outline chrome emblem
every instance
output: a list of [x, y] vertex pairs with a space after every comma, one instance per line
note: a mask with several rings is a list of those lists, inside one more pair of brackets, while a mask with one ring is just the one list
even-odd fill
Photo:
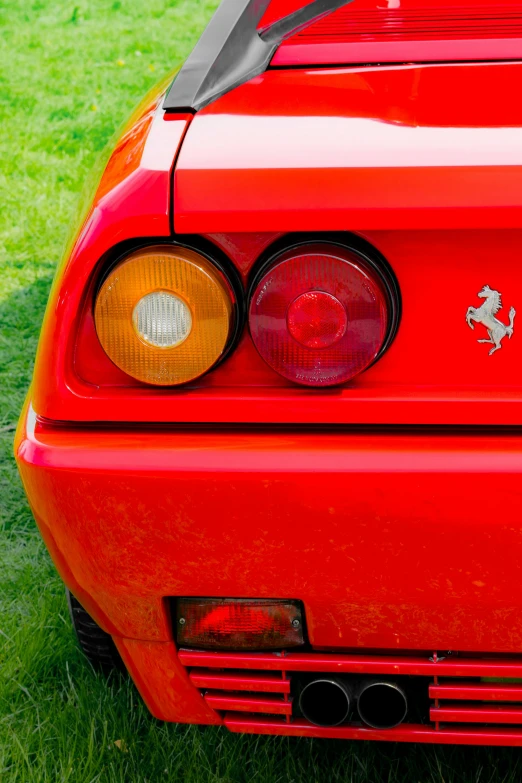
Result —
[[477, 295], [480, 298], [485, 299], [485, 301], [481, 306], [477, 308], [470, 306], [467, 311], [466, 316], [466, 322], [471, 329], [475, 329], [472, 321], [482, 324], [486, 329], [490, 339], [479, 339], [478, 343], [489, 343], [494, 345], [489, 352], [489, 356], [502, 347], [501, 342], [506, 335], [511, 338], [514, 328], [513, 324], [516, 311], [512, 306], [509, 311], [509, 325], [507, 325], [495, 317], [502, 306], [500, 293], [486, 285]]

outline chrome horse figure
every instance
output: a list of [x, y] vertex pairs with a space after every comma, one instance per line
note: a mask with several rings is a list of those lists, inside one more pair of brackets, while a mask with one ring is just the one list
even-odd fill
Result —
[[466, 314], [466, 322], [471, 329], [475, 329], [472, 320], [485, 326], [489, 335], [489, 339], [479, 339], [478, 343], [490, 343], [494, 345], [489, 352], [489, 356], [502, 347], [501, 342], [506, 335], [511, 338], [514, 328], [513, 324], [516, 311], [512, 306], [509, 311], [509, 325], [505, 324], [495, 317], [498, 311], [502, 308], [501, 295], [498, 291], [492, 289], [487, 285], [476, 295], [486, 300], [479, 308], [469, 307]]

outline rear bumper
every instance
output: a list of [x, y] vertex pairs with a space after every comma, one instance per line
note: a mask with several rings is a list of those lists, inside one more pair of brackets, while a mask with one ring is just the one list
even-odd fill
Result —
[[310, 646], [315, 651], [369, 650], [418, 651], [448, 650], [516, 654], [522, 650], [522, 531], [521, 508], [522, 435], [484, 435], [267, 432], [260, 430], [145, 430], [69, 429], [36, 423], [32, 412], [21, 423], [15, 448], [19, 467], [35, 517], [62, 578], [100, 625], [112, 634], [152, 713], [166, 720], [219, 724], [223, 716], [201, 699], [175, 649], [166, 597], [183, 595], [294, 598], [304, 602]]

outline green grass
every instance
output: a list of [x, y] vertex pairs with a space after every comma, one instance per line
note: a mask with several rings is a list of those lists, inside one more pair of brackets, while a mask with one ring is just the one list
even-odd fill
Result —
[[56, 0], [0, 0], [0, 489], [0, 782], [68, 783], [186, 781], [231, 783], [235, 781], [319, 781], [443, 783], [514, 783], [522, 778], [521, 754], [514, 750], [444, 748], [233, 736], [220, 729], [162, 725], [149, 716], [131, 683], [117, 676], [107, 681], [92, 671], [77, 649], [69, 626], [62, 586], [37, 532], [20, 485], [11, 452], [15, 424], [30, 379], [37, 338], [51, 280], [88, 171], [112, 134], [147, 90], [186, 56], [215, 4], [190, 0], [95, 0], [69, 3]]

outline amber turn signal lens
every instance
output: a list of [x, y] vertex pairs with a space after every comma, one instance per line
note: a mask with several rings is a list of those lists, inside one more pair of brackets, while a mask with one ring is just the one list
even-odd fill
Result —
[[166, 246], [156, 246], [137, 251], [115, 267], [102, 283], [95, 302], [95, 323], [99, 341], [110, 359], [127, 374], [143, 382], [158, 385], [175, 385], [191, 381], [208, 371], [223, 354], [230, 336], [234, 311], [233, 293], [224, 276], [208, 259], [191, 249]]

